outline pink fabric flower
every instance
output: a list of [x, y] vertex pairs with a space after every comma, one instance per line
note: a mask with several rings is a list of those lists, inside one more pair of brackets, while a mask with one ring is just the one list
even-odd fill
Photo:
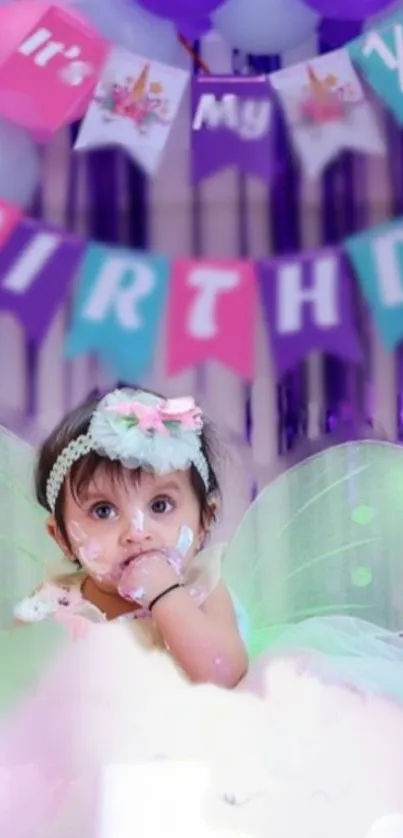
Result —
[[143, 431], [155, 430], [165, 434], [169, 433], [163, 423], [157, 406], [151, 406], [142, 404], [136, 401], [128, 401], [118, 404], [109, 406], [107, 409], [115, 414], [126, 417], [135, 417], [138, 421], [138, 428]]
[[159, 406], [160, 414], [167, 420], [179, 421], [185, 428], [193, 430], [200, 430], [202, 423], [202, 413], [192, 397], [186, 397], [175, 399], [169, 399]]
[[124, 417], [135, 417], [138, 421], [138, 428], [145, 432], [150, 430], [154, 430], [164, 434], [169, 434], [164, 422], [173, 421], [180, 422], [183, 427], [189, 430], [200, 430], [202, 423], [201, 419], [202, 413], [200, 409], [196, 405], [193, 398], [189, 397], [184, 398], [172, 399], [166, 400], [156, 405], [145, 405], [135, 400], [130, 400], [114, 405], [110, 405], [107, 410]]

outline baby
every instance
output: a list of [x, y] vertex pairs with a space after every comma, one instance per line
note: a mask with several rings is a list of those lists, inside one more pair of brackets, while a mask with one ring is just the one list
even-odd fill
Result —
[[248, 666], [230, 594], [220, 580], [220, 550], [202, 550], [217, 511], [221, 493], [213, 465], [209, 426], [192, 398], [167, 400], [148, 392], [125, 388], [113, 391], [103, 398], [79, 408], [68, 415], [41, 448], [36, 477], [38, 501], [49, 511], [48, 530], [72, 565], [72, 573], [52, 580], [14, 608], [15, 619], [24, 623], [50, 619], [67, 622], [77, 635], [84, 631], [88, 621], [129, 620], [137, 637], [148, 645], [166, 648], [191, 681], [210, 681], [229, 688], [237, 684]]

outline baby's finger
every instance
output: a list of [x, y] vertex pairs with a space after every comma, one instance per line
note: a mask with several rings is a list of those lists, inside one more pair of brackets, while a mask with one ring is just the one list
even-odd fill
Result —
[[183, 556], [178, 550], [170, 549], [163, 552], [168, 563], [177, 575], [181, 578], [183, 573], [184, 563]]

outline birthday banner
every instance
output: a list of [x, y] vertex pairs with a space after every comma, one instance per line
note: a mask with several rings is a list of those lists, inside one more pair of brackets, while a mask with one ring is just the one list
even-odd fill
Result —
[[[44, 12], [39, 5], [37, 20], [25, 37], [0, 64], [0, 116], [27, 129], [38, 142], [45, 143], [62, 127], [82, 119], [75, 146], [77, 151], [112, 145], [122, 148], [148, 175], [153, 175], [159, 166], [190, 75], [187, 71], [142, 58], [105, 41], [75, 9], [51, 6]], [[13, 34], [9, 7], [0, 8], [0, 26], [4, 23], [2, 12], [7, 14], [5, 29]], [[16, 5], [15, 14], [20, 14]]]
[[151, 370], [162, 329], [166, 330], [166, 375], [174, 375], [210, 360], [218, 361], [247, 381], [254, 378], [258, 305], [263, 307], [269, 349], [279, 376], [292, 369], [310, 353], [317, 350], [359, 364], [364, 356], [357, 331], [353, 295], [353, 282], [358, 281], [386, 348], [392, 351], [403, 341], [403, 217], [349, 238], [339, 247], [324, 248], [264, 261], [169, 259], [159, 255], [106, 246], [66, 234], [62, 230], [20, 217], [14, 208], [0, 203], [0, 311], [14, 314], [29, 340], [38, 346], [44, 341], [59, 309], [73, 301], [65, 349], [66, 359], [93, 353], [116, 377], [133, 383]]
[[281, 163], [281, 158], [276, 155], [279, 124], [279, 116], [273, 91], [268, 84], [266, 76], [254, 77], [204, 76], [195, 78], [192, 83], [192, 176], [195, 184], [224, 168], [231, 166], [238, 168], [246, 174], [254, 175], [268, 182], [275, 176]]
[[[403, 13], [398, 13], [345, 47], [269, 75], [255, 76], [228, 76], [199, 75], [192, 80], [191, 103], [191, 165], [193, 182], [197, 183], [221, 170], [232, 167], [270, 183], [287, 162], [286, 145], [289, 139], [307, 178], [318, 178], [328, 164], [346, 150], [368, 155], [385, 155], [387, 151], [384, 135], [379, 125], [373, 94], [393, 113], [399, 124], [403, 124]], [[187, 71], [145, 59], [104, 40], [75, 9], [50, 5], [45, 11], [39, 7], [37, 20], [21, 42], [12, 45], [10, 54], [0, 62], [0, 116], [26, 128], [41, 142], [46, 142], [62, 127], [81, 120], [75, 146], [77, 152], [107, 146], [121, 147], [149, 176], [154, 176], [162, 160], [190, 75]], [[3, 10], [10, 15], [8, 4]]]
[[192, 151], [192, 176], [195, 184], [222, 168], [235, 167], [247, 175], [255, 175], [268, 184], [284, 166], [284, 123], [291, 143], [308, 180], [318, 178], [329, 163], [346, 151], [370, 155], [385, 155], [387, 151], [384, 135], [380, 127], [373, 94], [392, 112], [399, 124], [403, 125], [403, 13], [397, 13], [377, 29], [366, 33], [343, 48], [317, 57], [266, 76], [196, 76], [192, 82], [191, 145]]

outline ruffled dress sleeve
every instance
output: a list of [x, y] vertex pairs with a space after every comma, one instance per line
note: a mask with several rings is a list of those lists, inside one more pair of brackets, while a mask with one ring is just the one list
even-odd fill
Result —
[[72, 584], [58, 582], [56, 580], [47, 582], [29, 596], [25, 598], [15, 605], [13, 609], [13, 613], [14, 619], [20, 623], [28, 624], [33, 623], [39, 623], [46, 620], [56, 620], [64, 614], [78, 614], [82, 607], [83, 601], [81, 593], [80, 586], [72, 582]]

